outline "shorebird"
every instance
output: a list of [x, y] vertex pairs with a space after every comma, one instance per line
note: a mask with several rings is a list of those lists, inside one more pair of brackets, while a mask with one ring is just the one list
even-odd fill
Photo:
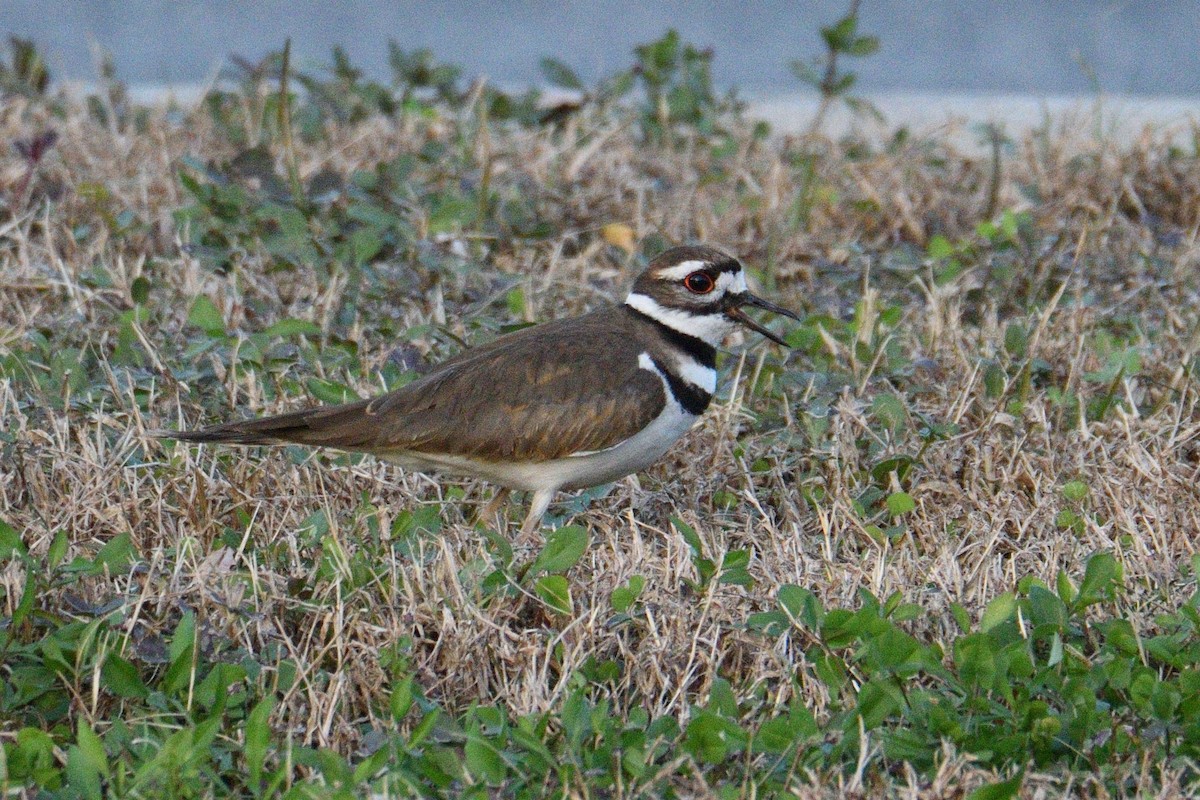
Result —
[[669, 249], [652, 260], [622, 304], [607, 306], [582, 316], [545, 323], [505, 335], [449, 359], [415, 381], [382, 396], [346, 404], [308, 408], [274, 416], [224, 423], [193, 431], [158, 432], [161, 437], [194, 442], [245, 445], [296, 444], [367, 453], [410, 470], [483, 479], [505, 488], [533, 493], [521, 531], [523, 539], [535, 532], [556, 492], [602, 485], [649, 467], [689, 430], [709, 405], [717, 388], [716, 351], [726, 337], [742, 325], [786, 347], [784, 340], [748, 316], [745, 307], [756, 307], [799, 320], [795, 313], [750, 293], [740, 261], [710, 246], [686, 246]]

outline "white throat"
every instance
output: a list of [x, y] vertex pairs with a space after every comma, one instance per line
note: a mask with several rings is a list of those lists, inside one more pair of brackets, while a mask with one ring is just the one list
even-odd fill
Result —
[[710, 314], [696, 314], [684, 310], [665, 307], [649, 296], [641, 293], [631, 293], [625, 300], [626, 305], [664, 325], [679, 332], [699, 339], [714, 347], [719, 347], [736, 326], [735, 322], [719, 310], [714, 309]]

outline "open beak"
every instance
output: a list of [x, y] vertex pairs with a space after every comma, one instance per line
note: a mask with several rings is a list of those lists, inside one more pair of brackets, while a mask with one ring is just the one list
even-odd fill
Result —
[[788, 346], [784, 339], [780, 337], [748, 316], [743, 310], [743, 306], [753, 306], [800, 321], [800, 317], [796, 313], [747, 292], [726, 295], [730, 305], [724, 310], [727, 316], [740, 324], [761, 334], [777, 344]]

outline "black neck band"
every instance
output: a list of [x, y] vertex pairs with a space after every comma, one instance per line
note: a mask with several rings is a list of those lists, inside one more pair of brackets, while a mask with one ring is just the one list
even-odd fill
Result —
[[694, 416], [698, 416], [704, 412], [712, 399], [712, 395], [705, 390], [686, 381], [674, 373], [664, 364], [657, 359], [652, 358], [652, 362], [656, 368], [666, 379], [670, 392], [674, 398], [686, 412]]
[[703, 366], [709, 368], [715, 368], [716, 362], [716, 348], [696, 336], [690, 335], [673, 328], [637, 309], [626, 305], [631, 312], [655, 325], [664, 338], [673, 346], [686, 353]]

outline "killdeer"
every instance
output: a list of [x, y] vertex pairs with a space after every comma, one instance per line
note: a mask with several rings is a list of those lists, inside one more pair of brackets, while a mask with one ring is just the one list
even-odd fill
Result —
[[304, 409], [280, 415], [221, 424], [194, 431], [158, 432], [162, 438], [244, 445], [297, 444], [368, 453], [411, 470], [485, 479], [502, 487], [532, 492], [532, 502], [520, 532], [523, 538], [535, 531], [556, 492], [600, 485], [644, 469], [661, 457], [698, 419], [710, 403], [717, 386], [716, 349], [739, 324], [785, 346], [784, 340], [746, 315], [744, 308], [750, 305], [799, 320], [795, 313], [749, 293], [740, 261], [709, 246], [671, 248], [654, 259], [636, 281], [623, 304], [513, 332], [453, 357], [422, 377], [383, 396], [347, 404]]

